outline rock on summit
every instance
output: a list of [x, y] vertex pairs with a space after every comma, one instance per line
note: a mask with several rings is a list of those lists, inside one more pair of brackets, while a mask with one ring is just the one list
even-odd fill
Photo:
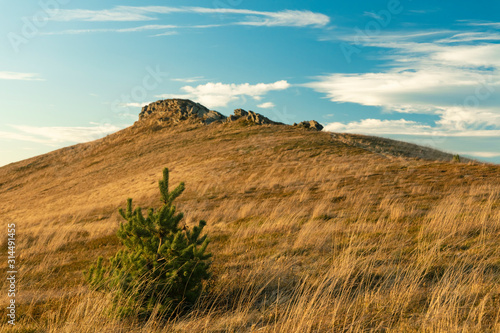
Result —
[[[259, 125], [286, 125], [282, 123], [273, 121], [266, 117], [258, 113], [241, 109], [236, 109], [233, 115], [227, 117], [217, 111], [211, 110], [200, 104], [186, 99], [167, 99], [157, 101], [149, 104], [143, 107], [139, 115], [139, 122], [143, 122], [154, 121], [163, 123], [195, 122], [207, 125], [215, 122], [222, 123], [226, 123], [240, 121], [245, 121]], [[322, 130], [323, 126], [313, 120], [300, 123], [298, 127], [317, 130]]]

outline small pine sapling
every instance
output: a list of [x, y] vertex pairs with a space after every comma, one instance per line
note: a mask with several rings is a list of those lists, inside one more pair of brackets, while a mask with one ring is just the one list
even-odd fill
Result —
[[202, 220], [191, 229], [178, 227], [184, 213], [177, 212], [173, 202], [185, 189], [184, 183], [180, 183], [175, 189], [169, 192], [169, 172], [166, 167], [163, 171], [163, 179], [158, 182], [163, 206], [157, 210], [149, 208], [145, 218], [140, 207], [133, 209], [132, 199], [128, 199], [126, 210], [119, 209], [119, 213], [127, 221], [121, 224], [117, 234], [124, 247], [105, 265], [101, 256], [84, 275], [91, 286], [114, 293], [114, 307], [122, 317], [135, 313], [146, 319], [155, 309], [165, 317], [181, 311], [194, 304], [202, 292], [203, 282], [210, 277], [209, 268], [211, 254], [205, 251], [209, 242], [207, 235], [201, 235], [206, 222]]

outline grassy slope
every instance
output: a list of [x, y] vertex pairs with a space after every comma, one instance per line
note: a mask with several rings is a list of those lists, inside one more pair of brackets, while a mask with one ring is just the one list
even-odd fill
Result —
[[[221, 331], [298, 332], [339, 330], [410, 331], [499, 330], [500, 283], [500, 166], [439, 162], [399, 158], [391, 159], [345, 143], [327, 133], [307, 131], [284, 126], [247, 126], [237, 123], [229, 125], [179, 125], [162, 129], [133, 127], [93, 142], [74, 146], [0, 168], [0, 207], [4, 223], [16, 222], [20, 265], [19, 326], [44, 331], [141, 331], [134, 322], [119, 322], [106, 317], [103, 310], [108, 299], [88, 290], [82, 280], [82, 271], [100, 255], [108, 256], [120, 247], [114, 233], [120, 221], [116, 208], [124, 206], [127, 197], [133, 197], [137, 205], [158, 207], [157, 184], [164, 166], [170, 167], [172, 185], [185, 180], [187, 189], [177, 203], [189, 226], [201, 218], [207, 220], [214, 260], [210, 291], [190, 316], [171, 321], [168, 329], [182, 331]], [[0, 268], [6, 271], [6, 254], [2, 251]], [[157, 323], [151, 322], [142, 331], [154, 331]], [[0, 296], [3, 304], [7, 299], [5, 293]]]

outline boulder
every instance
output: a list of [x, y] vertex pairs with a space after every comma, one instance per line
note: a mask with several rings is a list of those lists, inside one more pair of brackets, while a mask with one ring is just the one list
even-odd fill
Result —
[[311, 120], [309, 121], [305, 121], [301, 122], [298, 124], [294, 123], [293, 126], [295, 127], [309, 129], [314, 130], [321, 131], [324, 127], [316, 121], [315, 120]]
[[226, 122], [232, 122], [242, 120], [246, 120], [246, 121], [260, 125], [270, 124], [274, 124], [274, 125], [278, 124], [282, 125], [282, 123], [275, 122], [264, 116], [260, 114], [253, 111], [248, 111], [241, 109], [237, 109], [235, 110], [234, 111], [234, 115], [232, 115], [226, 119]]
[[234, 116], [238, 118], [241, 117], [246, 117], [248, 114], [248, 112], [242, 109], [237, 109], [235, 110], [234, 111]]
[[206, 124], [212, 123], [212, 122], [225, 120], [225, 116], [216, 111], [210, 110], [198, 103], [189, 100], [181, 99], [168, 99], [151, 103], [143, 107], [139, 115], [139, 121], [142, 121], [150, 119], [154, 119], [162, 121], [169, 121], [178, 122], [188, 120], [201, 121]]

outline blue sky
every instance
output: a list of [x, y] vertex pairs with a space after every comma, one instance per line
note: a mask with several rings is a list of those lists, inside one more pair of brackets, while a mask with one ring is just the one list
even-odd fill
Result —
[[133, 124], [143, 104], [165, 98], [188, 98], [228, 115], [236, 108], [251, 109], [278, 121], [289, 123], [314, 119], [326, 126], [326, 130], [377, 135], [408, 141], [500, 164], [500, 20], [498, 16], [500, 3], [491, 1], [412, 1], [408, 0], [334, 1], [265, 1], [225, 0], [203, 1], [93, 1], [43, 0], [4, 3], [0, 20], [0, 166], [79, 142], [90, 141]]

